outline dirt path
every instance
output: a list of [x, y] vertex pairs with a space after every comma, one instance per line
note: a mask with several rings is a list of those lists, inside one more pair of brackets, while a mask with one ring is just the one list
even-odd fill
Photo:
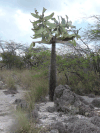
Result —
[[3, 91], [6, 91], [4, 90], [0, 90], [0, 133], [12, 133], [10, 132], [9, 131], [9, 130], [11, 126], [15, 121], [15, 117], [14, 110], [16, 110], [16, 105], [12, 104], [15, 100], [21, 98], [22, 99], [23, 98], [26, 91], [23, 91], [18, 85], [16, 86], [19, 93], [18, 93], [14, 95], [11, 94], [5, 95]]

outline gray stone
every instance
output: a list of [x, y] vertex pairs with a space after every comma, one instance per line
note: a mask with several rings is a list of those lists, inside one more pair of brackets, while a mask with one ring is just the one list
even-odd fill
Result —
[[69, 123], [66, 127], [67, 128], [67, 132], [65, 133], [100, 133], [100, 128], [96, 126], [89, 121], [88, 120], [84, 120], [80, 119], [82, 120], [77, 120], [77, 121], [73, 123]]
[[12, 104], [17, 104], [16, 108], [18, 109], [19, 108], [24, 109], [28, 108], [28, 105], [26, 101], [22, 99], [16, 99], [14, 103]]
[[90, 117], [92, 117], [92, 115], [95, 116], [96, 114], [97, 113], [93, 112], [94, 106], [91, 104], [90, 104], [86, 101], [80, 96], [71, 91], [70, 87], [67, 86], [69, 85], [62, 86], [64, 85], [60, 85], [56, 87], [55, 90], [54, 96], [55, 110], [59, 112], [63, 112], [67, 114], [71, 114], [69, 115], [74, 114], [72, 115], [77, 114], [78, 114]]
[[21, 103], [22, 99], [16, 99], [14, 102], [14, 104], [18, 104]]
[[70, 104], [76, 103], [74, 102], [79, 100], [78, 96], [77, 98], [75, 94], [76, 93], [74, 93], [68, 89], [65, 89], [67, 88], [62, 85], [59, 85], [59, 86], [55, 88], [54, 98], [54, 102], [56, 107], [59, 106], [59, 108], [63, 108], [61, 107], [65, 105], [66, 107]]
[[60, 133], [65, 133], [65, 127], [63, 123], [61, 122], [57, 122], [52, 124], [51, 125], [52, 130], [53, 129], [57, 129], [59, 132]]
[[75, 116], [72, 116], [68, 119], [64, 119], [64, 122], [67, 123], [73, 123], [77, 121], [75, 120], [79, 120], [79, 118]]
[[53, 113], [55, 111], [55, 107], [49, 107], [51, 106], [47, 107], [47, 111], [51, 113]]
[[94, 111], [90, 111], [92, 112], [88, 112], [86, 115], [86, 116], [91, 117], [98, 116], [96, 112]]
[[52, 129], [49, 133], [58, 133], [60, 132], [56, 129]]
[[71, 89], [68, 85], [67, 85], [63, 86], [67, 88], [66, 89], [72, 90]]
[[79, 97], [80, 101], [85, 104], [88, 105], [89, 103], [85, 100], [83, 100], [85, 99], [80, 96]]
[[95, 97], [95, 94], [89, 94], [88, 97], [93, 98]]
[[96, 107], [100, 107], [100, 99], [95, 99], [90, 103], [92, 104]]
[[83, 103], [79, 106], [79, 114], [82, 115], [86, 115], [84, 114], [93, 110], [88, 106]]
[[32, 118], [33, 118], [37, 119], [38, 117], [38, 111], [36, 107], [32, 112]]
[[15, 94], [19, 92], [16, 90], [12, 90], [14, 89], [11, 90], [3, 91], [5, 95], [11, 94]]
[[94, 106], [91, 104], [89, 104], [89, 107], [92, 109], [94, 109]]
[[62, 85], [59, 85], [59, 86], [55, 88], [55, 92], [54, 100], [57, 100], [55, 98], [58, 98], [62, 96], [63, 92], [63, 90], [66, 88]]
[[100, 117], [98, 116], [93, 117], [91, 119], [91, 123], [92, 123], [97, 126], [100, 127]]

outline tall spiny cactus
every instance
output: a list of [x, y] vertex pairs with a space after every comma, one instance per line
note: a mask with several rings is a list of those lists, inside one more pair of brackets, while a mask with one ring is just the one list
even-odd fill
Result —
[[[31, 13], [32, 16], [38, 19], [38, 20], [33, 22], [29, 21], [33, 24], [33, 29], [31, 30], [33, 30], [35, 34], [33, 35], [32, 39], [34, 39], [42, 37], [42, 41], [32, 42], [30, 46], [30, 51], [35, 45], [35, 43], [39, 43], [52, 44], [51, 61], [50, 69], [49, 86], [49, 98], [52, 102], [53, 101], [55, 86], [56, 88], [56, 59], [55, 44], [57, 43], [61, 43], [65, 44], [68, 41], [74, 45], [74, 46], [76, 45], [76, 41], [74, 40], [75, 36], [77, 39], [81, 37], [78, 35], [78, 31], [77, 29], [77, 33], [69, 35], [67, 29], [69, 29], [69, 27], [73, 28], [77, 28], [74, 26], [72, 26], [72, 22], [70, 21], [68, 21], [68, 16], [66, 15], [67, 22], [66, 20], [65, 22], [65, 19], [61, 17], [61, 21], [62, 19], [61, 23], [58, 15], [58, 17], [59, 21], [57, 21], [54, 17], [53, 19], [54, 13], [52, 13], [48, 16], [45, 16], [44, 18], [44, 12], [48, 9], [43, 8], [42, 15], [38, 15], [37, 9], [36, 11], [35, 9], [35, 14], [33, 13]], [[52, 23], [48, 21], [50, 19], [54, 21], [54, 23]], [[53, 35], [55, 32], [55, 36]]]

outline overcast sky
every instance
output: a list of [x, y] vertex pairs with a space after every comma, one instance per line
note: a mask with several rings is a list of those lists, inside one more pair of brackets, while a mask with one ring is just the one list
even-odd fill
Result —
[[[33, 40], [31, 37], [32, 37], [34, 33], [31, 29], [32, 27], [33, 29], [31, 22], [30, 24], [30, 20], [33, 21], [34, 19], [35, 18], [31, 16], [31, 13], [35, 13], [34, 12], [35, 7], [39, 13], [40, 14], [42, 14], [43, 7], [47, 9], [44, 15], [49, 15], [53, 12], [55, 13], [54, 17], [57, 18], [57, 15], [64, 17], [67, 15], [69, 16], [69, 20], [71, 20], [73, 25], [77, 27], [75, 28], [78, 29], [82, 27], [82, 30], [86, 27], [88, 23], [92, 23], [91, 24], [94, 22], [90, 19], [83, 19], [83, 17], [88, 17], [94, 15], [99, 15], [100, 11], [100, 0], [83, 0], [85, 1], [79, 0], [0, 0], [0, 40], [8, 41], [11, 40], [15, 42], [25, 44], [30, 45]], [[49, 45], [44, 45], [47, 46]], [[41, 40], [40, 38], [39, 40]]]

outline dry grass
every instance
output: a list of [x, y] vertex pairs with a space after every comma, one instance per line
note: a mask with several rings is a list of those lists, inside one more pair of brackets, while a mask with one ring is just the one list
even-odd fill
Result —
[[6, 87], [5, 89], [9, 88], [7, 89], [14, 89], [15, 90], [16, 89], [15, 85], [15, 81], [13, 77], [13, 71], [5, 70], [4, 71], [0, 71], [0, 77], [2, 81], [6, 84]]
[[[35, 102], [36, 102], [40, 101], [42, 97], [45, 97], [48, 93], [48, 81], [49, 81], [47, 77], [48, 77], [48, 72], [46, 69], [45, 71], [41, 70], [22, 70], [24, 71], [16, 70], [4, 70], [6, 71], [1, 71], [0, 76], [2, 81], [6, 84], [7, 84], [7, 88], [9, 85], [9, 87], [13, 87], [16, 85], [14, 84], [19, 84], [22, 88], [28, 90], [28, 91], [25, 96], [26, 101], [27, 101], [29, 106], [27, 111], [30, 113], [34, 108], [34, 106]], [[17, 114], [20, 127], [19, 125], [18, 130], [16, 133], [38, 133], [40, 129], [35, 128], [35, 123], [28, 119], [27, 120], [25, 113], [21, 110], [19, 110], [16, 112]]]
[[37, 128], [35, 124], [35, 120], [33, 120], [33, 118], [28, 119], [27, 115], [25, 111], [23, 111], [19, 108], [15, 113], [17, 117], [16, 116], [17, 122], [15, 123], [15, 127], [11, 127], [13, 128], [9, 130], [13, 131], [14, 129], [14, 133], [40, 133], [38, 132], [42, 129], [41, 128]]

